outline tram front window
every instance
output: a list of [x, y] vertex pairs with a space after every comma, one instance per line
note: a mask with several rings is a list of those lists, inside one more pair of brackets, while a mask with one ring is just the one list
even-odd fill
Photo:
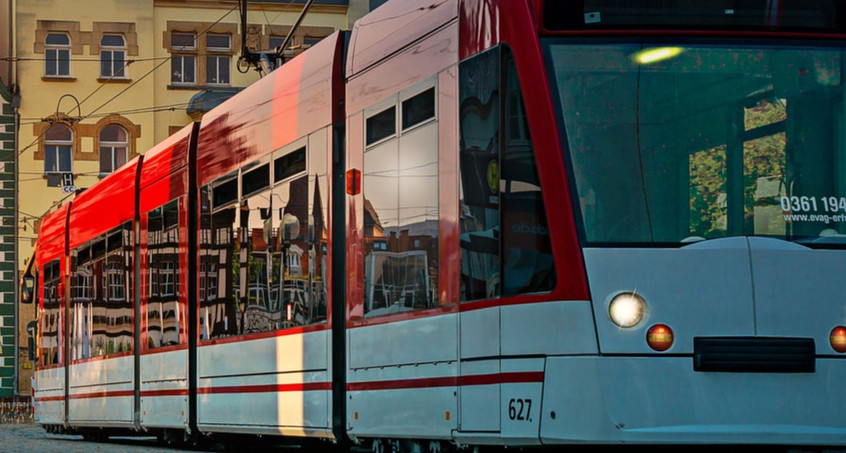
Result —
[[843, 50], [827, 47], [804, 47], [704, 45], [670, 47], [643, 42], [608, 45], [569, 44], [566, 39], [549, 39], [544, 43], [553, 91], [563, 125], [562, 136], [580, 209], [583, 238], [590, 245], [662, 243], [671, 244], [730, 236], [762, 235], [818, 245], [846, 244], [846, 105], [843, 98]]

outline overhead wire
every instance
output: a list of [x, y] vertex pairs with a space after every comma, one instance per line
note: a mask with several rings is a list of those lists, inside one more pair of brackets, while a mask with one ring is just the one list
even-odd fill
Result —
[[[87, 118], [99, 118], [106, 117], [112, 114], [118, 114], [124, 116], [139, 114], [154, 113], [164, 111], [172, 111], [189, 106], [190, 102], [180, 102], [182, 103], [168, 104], [158, 106], [142, 107], [132, 109], [124, 110], [111, 111], [108, 113], [102, 113], [91, 115]], [[39, 118], [22, 118], [20, 125], [25, 126], [33, 125], [42, 123], [44, 121]]]
[[[5, 57], [0, 57], [0, 61], [15, 62], [44, 62], [44, 57], [19, 57], [7, 56]], [[103, 60], [99, 58], [76, 58], [72, 57], [70, 58], [56, 58], [55, 61], [64, 62], [84, 62], [99, 63]], [[170, 58], [168, 57], [151, 57], [149, 58], [137, 58], [127, 59], [126, 61], [130, 64], [138, 62], [144, 62]]]

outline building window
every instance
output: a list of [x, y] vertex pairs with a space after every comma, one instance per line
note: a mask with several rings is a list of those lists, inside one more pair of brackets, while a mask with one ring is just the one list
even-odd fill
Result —
[[196, 52], [197, 48], [196, 41], [196, 35], [193, 33], [181, 33], [173, 32], [171, 36], [171, 51], [172, 55], [171, 64], [171, 83], [176, 84], [191, 85], [196, 84]]
[[[275, 50], [283, 44], [285, 40], [286, 36], [271, 36], [269, 39], [269, 46], [271, 50]], [[294, 54], [294, 50], [292, 48], [293, 40], [287, 49], [284, 50], [284, 55], [288, 56], [292, 56]]]
[[101, 130], [99, 138], [100, 146], [100, 175], [109, 174], [127, 162], [128, 140], [128, 135], [126, 131], [123, 127], [112, 124], [105, 127]]
[[60, 124], [53, 124], [46, 132], [44, 136], [45, 170], [46, 174], [54, 174], [72, 171], [72, 158], [73, 136], [71, 130], [66, 125]]
[[303, 38], [303, 49], [307, 49], [315, 45], [324, 39], [324, 37], [313, 37], [307, 36]]
[[125, 68], [126, 48], [124, 37], [120, 35], [110, 34], [102, 36], [100, 55], [101, 66], [100, 75], [105, 78], [126, 78]]
[[[334, 32], [334, 29], [330, 27], [320, 27], [304, 26], [295, 30], [290, 42], [282, 54], [287, 58], [292, 57], [320, 42], [320, 41]], [[274, 50], [281, 46], [290, 32], [290, 27], [282, 26], [271, 26], [269, 31], [268, 42], [269, 49]]]
[[[209, 53], [206, 58], [206, 83], [210, 85], [229, 85], [230, 81], [230, 65], [231, 39], [230, 35], [226, 34], [210, 34], [206, 34], [206, 51]], [[224, 55], [217, 55], [218, 52], [227, 53]]]
[[63, 33], [49, 33], [46, 38], [45, 43], [45, 75], [49, 77], [66, 77], [70, 76], [70, 39], [68, 35]]

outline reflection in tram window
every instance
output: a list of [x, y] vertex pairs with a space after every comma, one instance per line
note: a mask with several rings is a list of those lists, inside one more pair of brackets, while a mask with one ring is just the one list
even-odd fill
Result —
[[475, 300], [495, 297], [499, 295], [500, 229], [499, 170], [501, 166], [499, 159], [500, 103], [500, 48], [495, 48], [465, 61], [459, 66], [460, 164], [461, 196], [460, 200], [461, 254], [461, 300]]
[[460, 123], [460, 163], [461, 197], [460, 201], [461, 249], [461, 299], [467, 301], [551, 290], [556, 282], [547, 220], [536, 163], [516, 67], [509, 48], [502, 46], [462, 62], [459, 69]]
[[132, 267], [131, 260], [131, 227], [129, 222], [77, 248], [71, 252], [71, 269], [70, 352], [72, 360], [76, 360], [132, 352], [132, 304], [129, 298], [131, 284], [130, 271]]
[[[237, 236], [239, 228], [239, 215], [237, 189], [238, 180], [230, 175], [201, 189], [201, 217], [200, 266], [204, 265], [207, 273], [204, 280], [206, 285], [204, 290], [205, 298], [200, 300], [200, 324], [199, 328], [201, 339], [213, 339], [239, 334], [239, 324], [237, 316], [236, 296], [239, 292], [240, 241]], [[217, 282], [213, 292], [209, 285], [211, 281]]]
[[180, 312], [179, 297], [179, 223], [178, 219], [179, 209], [179, 198], [148, 212], [147, 235], [148, 291], [147, 295], [146, 314], [147, 338], [146, 347], [149, 349], [180, 344], [181, 327], [180, 322], [183, 316]]
[[[403, 130], [398, 136], [376, 143], [368, 138], [367, 144], [375, 144], [365, 150], [363, 170], [364, 212], [364, 227], [365, 317], [438, 307], [438, 121], [424, 123], [424, 119], [434, 115], [434, 102], [431, 98], [436, 90], [430, 86], [421, 92], [408, 94], [405, 101], [401, 95], [397, 100], [406, 112], [413, 103], [429, 104], [421, 115], [413, 115], [405, 122], [409, 126], [420, 123], [419, 127]], [[382, 113], [368, 119], [368, 131], [373, 119]]]
[[[245, 282], [239, 295], [239, 317], [243, 318], [243, 329], [238, 333], [254, 333], [274, 330], [279, 322], [270, 303], [270, 294], [271, 268], [269, 264], [271, 257], [270, 245], [272, 237], [271, 208], [271, 190], [267, 189], [244, 200], [241, 209], [241, 253], [239, 257], [239, 281]], [[266, 164], [259, 168], [267, 168]]]
[[[321, 198], [328, 190], [328, 179], [325, 158], [313, 157], [315, 174], [306, 174], [306, 148], [301, 148], [274, 159], [274, 188], [265, 187], [266, 164], [242, 172], [241, 189], [246, 196], [232, 197], [232, 175], [201, 189], [201, 214], [199, 295], [201, 303], [199, 332], [202, 339], [211, 339], [308, 325], [325, 321], [327, 297], [323, 283], [325, 279], [327, 227], [324, 223], [326, 202]], [[257, 171], [262, 178], [254, 178]], [[222, 190], [224, 194], [214, 194]]]
[[43, 269], [43, 291], [42, 295], [43, 307], [39, 320], [39, 327], [40, 341], [38, 353], [38, 366], [48, 366], [63, 363], [60, 345], [63, 340], [61, 335], [62, 329], [59, 328], [62, 318], [60, 309], [59, 284], [61, 277], [59, 259], [46, 263]]
[[326, 298], [323, 286], [325, 263], [324, 247], [327, 232], [323, 220], [323, 206], [326, 206], [321, 197], [320, 185], [326, 183], [326, 169], [314, 149], [310, 155], [310, 174], [302, 174], [283, 180], [273, 188], [273, 218], [274, 232], [272, 236], [271, 305], [280, 319], [280, 328], [302, 326], [326, 321]]

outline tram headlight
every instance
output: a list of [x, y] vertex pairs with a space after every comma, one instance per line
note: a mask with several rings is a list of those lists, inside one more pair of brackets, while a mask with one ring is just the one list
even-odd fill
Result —
[[609, 315], [612, 321], [620, 327], [625, 328], [634, 327], [642, 321], [646, 312], [646, 304], [643, 298], [632, 292], [625, 292], [614, 296], [609, 305]]

